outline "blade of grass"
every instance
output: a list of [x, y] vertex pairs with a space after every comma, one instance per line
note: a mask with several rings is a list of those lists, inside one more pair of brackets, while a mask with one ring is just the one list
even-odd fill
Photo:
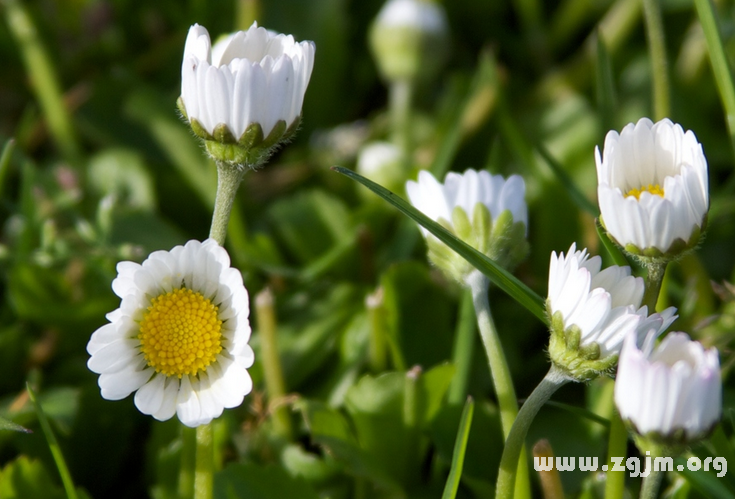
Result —
[[617, 101], [614, 82], [611, 59], [604, 40], [597, 31], [595, 36], [596, 40], [596, 95], [599, 113], [603, 130], [611, 130], [615, 128], [616, 120]]
[[596, 217], [599, 216], [599, 211], [596, 205], [587, 198], [577, 186], [569, 174], [563, 167], [542, 144], [538, 144], [537, 149], [540, 154], [545, 160], [567, 192], [574, 203], [581, 209]]
[[442, 497], [442, 499], [454, 499], [456, 495], [461, 477], [463, 466], [474, 409], [474, 403], [472, 398], [468, 397], [463, 410], [455, 443], [450, 471]]
[[81, 161], [81, 152], [71, 118], [64, 103], [61, 87], [58, 76], [45, 47], [31, 17], [23, 4], [20, 0], [3, 0], [0, 4], [5, 7], [6, 20], [11, 33], [19, 47], [33, 90], [39, 102], [55, 144], [66, 160], [75, 165], [79, 165]]
[[645, 24], [651, 62], [652, 90], [655, 122], [670, 116], [670, 90], [664, 31], [659, 0], [643, 0]]
[[15, 141], [16, 140], [12, 139], [7, 140], [0, 156], [0, 195], [2, 195], [5, 179], [8, 173], [13, 152], [15, 148]]
[[27, 389], [30, 397], [33, 403], [40, 423], [59, 473], [68, 499], [77, 499], [77, 494], [69, 471], [57, 440], [39, 402], [37, 400], [36, 394], [27, 382]]
[[546, 401], [547, 406], [555, 407], [566, 411], [599, 424], [607, 428], [609, 428], [611, 424], [609, 420], [587, 409], [555, 401]]
[[615, 264], [619, 266], [630, 266], [630, 264], [622, 251], [618, 247], [609, 237], [598, 219], [596, 219], [596, 230], [599, 238], [603, 245]]
[[548, 325], [548, 320], [543, 299], [509, 272], [484, 255], [460, 240], [438, 224], [430, 219], [401, 198], [383, 187], [346, 168], [334, 166], [333, 170], [357, 181], [391, 204], [404, 214], [425, 228], [441, 241], [455, 251], [472, 265], [490, 278], [492, 282], [526, 308], [544, 323]]
[[694, 2], [698, 16], [704, 32], [710, 59], [721, 101], [725, 109], [727, 127], [733, 149], [735, 149], [735, 87], [725, 51], [713, 6], [710, 0], [695, 0]]
[[21, 426], [9, 420], [0, 417], [0, 431], [6, 430], [9, 431], [14, 431], [26, 433], [32, 433], [32, 431]]

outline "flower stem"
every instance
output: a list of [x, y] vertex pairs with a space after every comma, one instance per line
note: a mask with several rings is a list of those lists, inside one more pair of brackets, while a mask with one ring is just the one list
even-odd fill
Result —
[[655, 457], [662, 457], [661, 449], [653, 449], [650, 456], [644, 457], [647, 461], [650, 459], [649, 463], [648, 475], [643, 478], [643, 482], [641, 492], [639, 499], [655, 499], [658, 497], [658, 493], [664, 474], [663, 470], [666, 466], [662, 466], [657, 469], [653, 464]]
[[[609, 432], [608, 445], [608, 466], [612, 461], [612, 457], [626, 456], [627, 450], [627, 439], [628, 435], [627, 430], [617, 410], [613, 410]], [[615, 471], [611, 465], [606, 473], [605, 492], [605, 499], [616, 499], [624, 496], [625, 484], [625, 471]]]
[[647, 306], [649, 314], [656, 312], [656, 306], [668, 262], [657, 260], [650, 260], [645, 263], [647, 269], [646, 286], [642, 304]]
[[238, 188], [247, 169], [246, 167], [236, 167], [228, 165], [222, 162], [217, 162], [218, 178], [218, 182], [211, 228], [209, 237], [215, 239], [220, 245], [224, 245], [227, 231], [227, 227]]
[[393, 136], [393, 142], [399, 149], [401, 153], [401, 162], [406, 173], [410, 171], [413, 165], [413, 147], [411, 117], [411, 113], [413, 94], [413, 83], [407, 79], [402, 79], [391, 82], [389, 89], [389, 101], [392, 124]]
[[659, 0], [643, 0], [644, 14], [651, 62], [652, 88], [654, 103], [654, 113], [656, 121], [670, 116], [670, 96], [667, 59], [666, 54], [665, 41]]
[[267, 392], [269, 396], [269, 403], [273, 406], [274, 428], [276, 432], [289, 440], [292, 433], [291, 420], [286, 406], [280, 404], [286, 394], [285, 381], [277, 344], [277, 326], [273, 295], [269, 288], [266, 288], [256, 296], [255, 301], [258, 331], [260, 337], [262, 361]]
[[453, 361], [456, 371], [449, 389], [448, 398], [448, 402], [453, 405], [458, 405], [463, 403], [467, 396], [467, 388], [472, 365], [476, 324], [474, 316], [473, 301], [472, 291], [469, 289], [464, 289], [462, 296], [460, 306], [459, 320], [455, 334], [455, 341], [453, 351]]
[[182, 425], [182, 447], [181, 462], [178, 483], [178, 495], [179, 499], [191, 499], [194, 488], [194, 481], [196, 457], [196, 430]]
[[[492, 377], [500, 411], [503, 435], [508, 438], [518, 413], [517, 397], [515, 393], [510, 372], [498, 334], [490, 310], [488, 298], [488, 292], [489, 282], [488, 278], [478, 271], [474, 271], [467, 278], [466, 282], [470, 288], [481, 338], [488, 358], [490, 371]], [[530, 487], [526, 460], [524, 459], [519, 464], [517, 455], [515, 463], [518, 469], [519, 493], [516, 497], [530, 497]]]
[[196, 459], [194, 483], [194, 499], [213, 499], [214, 454], [212, 422], [207, 424], [196, 427]]
[[547, 400], [562, 386], [571, 380], [553, 366], [522, 406], [507, 438], [501, 459], [496, 486], [496, 499], [512, 499], [516, 480], [517, 464], [523, 448], [528, 430], [535, 416]]

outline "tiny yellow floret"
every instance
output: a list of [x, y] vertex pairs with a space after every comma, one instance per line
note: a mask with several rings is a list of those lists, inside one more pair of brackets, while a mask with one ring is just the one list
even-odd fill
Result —
[[658, 184], [647, 184], [649, 185], [641, 188], [642, 189], [635, 188], [631, 189], [624, 197], [634, 196], [636, 199], [640, 199], [640, 195], [644, 192], [648, 192], [653, 195], [664, 197], [664, 189]]
[[157, 372], [170, 376], [196, 375], [200, 371], [205, 371], [222, 349], [221, 340], [222, 321], [218, 319], [218, 307], [200, 293], [185, 288], [181, 288], [158, 296], [153, 299], [141, 322], [138, 338], [141, 342], [141, 349], [149, 366], [155, 368]]

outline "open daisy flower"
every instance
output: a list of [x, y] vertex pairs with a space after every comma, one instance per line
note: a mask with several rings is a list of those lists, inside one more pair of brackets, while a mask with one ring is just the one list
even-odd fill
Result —
[[208, 30], [196, 23], [189, 30], [184, 49], [181, 95], [178, 102], [179, 108], [196, 134], [204, 139], [208, 152], [221, 154], [218, 159], [255, 165], [280, 142], [289, 138], [299, 125], [304, 97], [314, 64], [315, 44], [310, 41], [296, 42], [293, 36], [275, 33], [253, 24], [249, 29], [228, 35], [212, 47]]
[[705, 226], [709, 205], [707, 164], [701, 145], [691, 130], [684, 132], [681, 126], [665, 119], [655, 124], [647, 118], [642, 118], [635, 125], [630, 123], [621, 132], [611, 131], [606, 136], [603, 154], [596, 148], [595, 155], [598, 179], [598, 196], [602, 222], [609, 235], [630, 253], [638, 256], [673, 258], [696, 245]]
[[586, 250], [576, 251], [576, 244], [572, 244], [567, 255], [552, 253], [549, 274], [549, 285], [547, 308], [552, 324], [549, 352], [552, 362], [569, 376], [580, 381], [591, 379], [610, 370], [617, 361], [617, 356], [628, 333], [633, 332], [640, 341], [653, 329], [658, 336], [676, 319], [674, 306], [649, 316], [646, 306], [640, 306], [645, 291], [643, 278], [632, 276], [630, 267], [611, 266], [601, 271], [601, 258], [597, 256], [590, 258]]
[[720, 418], [722, 406], [722, 392], [718, 351], [714, 348], [707, 350], [698, 342], [692, 341], [686, 333], [672, 332], [654, 349], [652, 340], [646, 341], [643, 348], [639, 348], [633, 336], [626, 338], [620, 357], [615, 386], [615, 401], [622, 418], [630, 423], [638, 434], [667, 445], [679, 445], [694, 442], [706, 436]]
[[[439, 183], [431, 173], [424, 171], [419, 172], [418, 182], [410, 181], [406, 182], [406, 191], [411, 203], [428, 217], [442, 225], [466, 243], [508, 269], [517, 265], [528, 253], [528, 243], [526, 239], [528, 217], [525, 199], [525, 183], [520, 175], [513, 175], [506, 179], [500, 175], [492, 175], [488, 172], [469, 169], [462, 174], [454, 172], [448, 173], [443, 184]], [[430, 261], [462, 283], [474, 269], [469, 263], [432, 235], [424, 227], [419, 227], [427, 240]]]
[[202, 243], [194, 240], [168, 251], [155, 251], [141, 264], [126, 261], [117, 264], [118, 275], [112, 283], [113, 292], [122, 299], [120, 307], [106, 316], [110, 322], [94, 332], [87, 346], [89, 369], [100, 375], [98, 382], [104, 399], [119, 400], [136, 391], [135, 403], [140, 411], [162, 421], [170, 419], [175, 413], [183, 424], [193, 427], [208, 423], [222, 414], [223, 409], [239, 406], [252, 388], [252, 381], [246, 369], [253, 365], [254, 355], [248, 343], [250, 335], [248, 294], [239, 271], [231, 267], [227, 251], [211, 239]]

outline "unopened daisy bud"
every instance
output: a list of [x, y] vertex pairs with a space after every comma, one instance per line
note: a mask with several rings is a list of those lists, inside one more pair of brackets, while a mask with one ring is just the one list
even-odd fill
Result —
[[228, 35], [211, 47], [210, 35], [205, 28], [196, 24], [190, 28], [185, 45], [182, 69], [182, 87], [178, 105], [183, 116], [190, 124], [195, 134], [204, 139], [207, 151], [217, 161], [237, 165], [257, 166], [263, 163], [279, 144], [293, 136], [299, 124], [304, 96], [313, 68], [315, 47], [313, 42], [307, 41], [297, 43], [291, 35], [278, 34], [253, 24], [249, 29]]
[[[401, 164], [401, 152], [399, 148], [393, 144], [388, 142], [372, 142], [363, 147], [360, 151], [357, 160], [356, 170], [363, 176], [377, 183], [391, 191], [395, 192], [401, 189], [405, 182], [404, 170]], [[370, 191], [361, 188], [359, 192], [364, 192], [372, 199], [379, 199], [375, 194]]]
[[[512, 270], [528, 254], [529, 245], [526, 239], [528, 215], [525, 200], [525, 183], [520, 175], [512, 175], [507, 180], [500, 175], [492, 175], [487, 172], [469, 169], [462, 174], [451, 172], [447, 174], [444, 184], [440, 184], [431, 173], [424, 171], [419, 173], [418, 182], [410, 181], [406, 183], [406, 191], [411, 203], [431, 219], [438, 222], [460, 239], [504, 267]], [[427, 241], [430, 260], [452, 278], [463, 283], [475, 268], [462, 257], [421, 227], [422, 232]]]
[[447, 54], [448, 32], [446, 16], [441, 5], [431, 0], [388, 0], [378, 14], [370, 30], [370, 45], [380, 71], [384, 78], [389, 81], [404, 80], [412, 80], [433, 75], [442, 65]]
[[686, 333], [672, 332], [667, 335], [657, 347], [653, 348], [653, 338], [647, 339], [642, 349], [638, 347], [635, 336], [626, 337], [622, 350], [616, 378], [614, 396], [616, 405], [623, 420], [627, 422], [639, 436], [649, 442], [672, 449], [679, 449], [706, 437], [720, 419], [722, 406], [722, 391], [718, 351], [714, 348], [707, 350], [698, 342], [692, 341]]
[[597, 148], [595, 152], [598, 178], [598, 195], [602, 222], [610, 237], [628, 252], [639, 257], [667, 261], [696, 246], [705, 227], [709, 205], [707, 163], [701, 146], [692, 131], [684, 131], [681, 126], [665, 119], [655, 124], [643, 117], [635, 124], [629, 123], [620, 134], [612, 130], [606, 136], [603, 154]]
[[590, 258], [586, 251], [576, 251], [576, 244], [572, 244], [567, 255], [552, 253], [550, 265], [547, 310], [551, 320], [551, 331], [549, 354], [554, 365], [567, 375], [578, 381], [586, 381], [610, 372], [617, 362], [619, 353], [626, 335], [632, 332], [641, 340], [651, 329], [660, 335], [676, 317], [674, 306], [658, 314], [648, 315], [647, 306], [640, 306], [644, 293], [644, 283], [642, 278], [632, 276], [630, 267], [612, 266], [602, 270], [600, 256]]
[[247, 370], [254, 362], [254, 354], [248, 343], [250, 335], [248, 294], [239, 271], [231, 267], [228, 254], [214, 239], [202, 243], [192, 240], [169, 251], [155, 251], [141, 264], [123, 261], [117, 265], [118, 274], [111, 285], [114, 293], [121, 298], [120, 307], [106, 316], [109, 322], [94, 332], [86, 348], [91, 357], [87, 364], [90, 370], [101, 375], [98, 381], [102, 397], [109, 400], [120, 400], [135, 392], [135, 404], [141, 412], [161, 421], [170, 419], [176, 414], [183, 424], [192, 427], [206, 424], [222, 414], [224, 408], [238, 407], [252, 388], [252, 382]]

